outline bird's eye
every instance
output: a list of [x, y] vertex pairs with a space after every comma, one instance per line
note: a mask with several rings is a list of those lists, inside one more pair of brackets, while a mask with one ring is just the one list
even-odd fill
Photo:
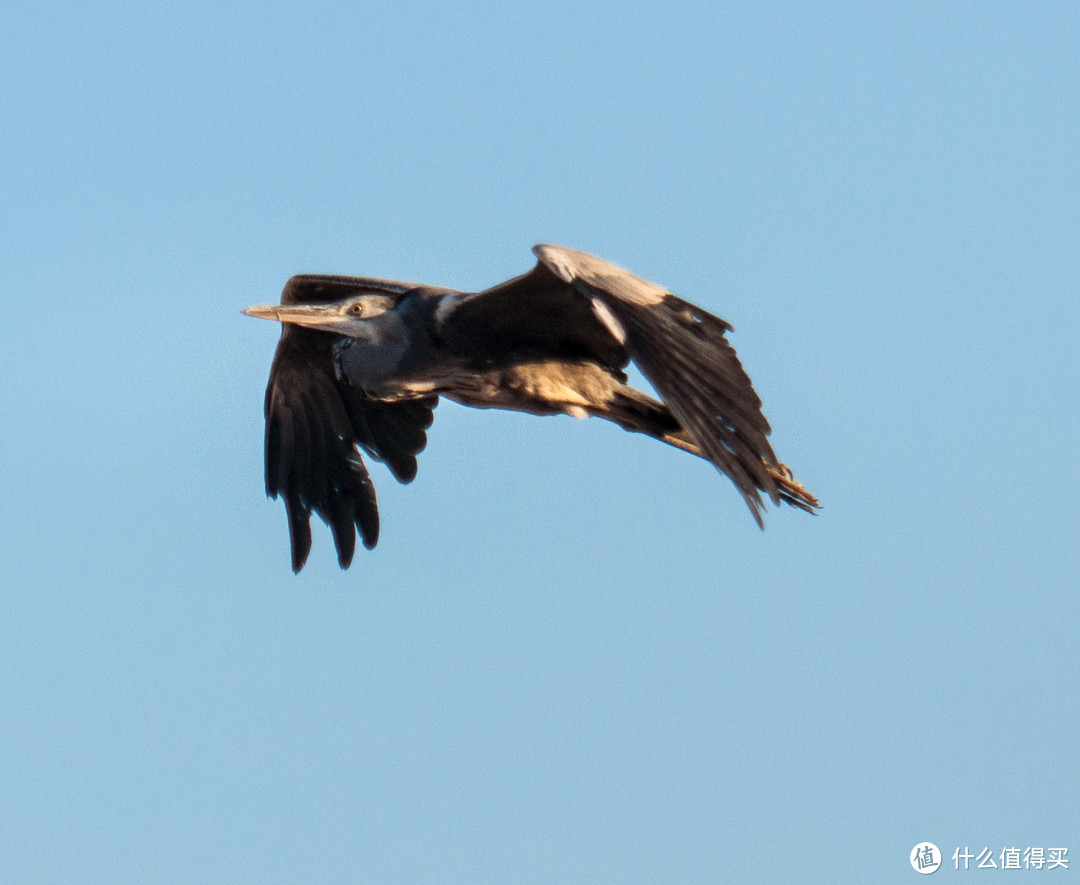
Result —
[[364, 307], [362, 303], [353, 303], [348, 309], [348, 313], [355, 315], [360, 315], [363, 313]]

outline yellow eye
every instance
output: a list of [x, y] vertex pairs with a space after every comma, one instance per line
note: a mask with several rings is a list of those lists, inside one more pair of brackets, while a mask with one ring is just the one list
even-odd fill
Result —
[[348, 313], [355, 315], [361, 315], [363, 312], [363, 303], [353, 303], [348, 309]]

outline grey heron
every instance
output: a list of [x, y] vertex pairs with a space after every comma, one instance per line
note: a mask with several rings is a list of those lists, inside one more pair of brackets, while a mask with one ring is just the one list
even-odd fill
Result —
[[[754, 389], [726, 335], [733, 328], [725, 321], [622, 268], [585, 253], [546, 244], [532, 249], [539, 262], [531, 271], [478, 293], [371, 278], [302, 274], [288, 280], [279, 305], [249, 307], [244, 314], [283, 323], [265, 397], [265, 479], [267, 495], [284, 497], [290, 534], [293, 571], [300, 572], [310, 552], [312, 510], [331, 528], [341, 568], [351, 565], [357, 532], [366, 548], [375, 547], [380, 529], [376, 495], [360, 451], [385, 464], [400, 483], [412, 481], [439, 396], [473, 407], [602, 418], [706, 459], [733, 481], [760, 527], [765, 496], [812, 513], [819, 503], [777, 459], [768, 440], [770, 429]], [[624, 369], [632, 360], [660, 395], [660, 401], [628, 385]]]

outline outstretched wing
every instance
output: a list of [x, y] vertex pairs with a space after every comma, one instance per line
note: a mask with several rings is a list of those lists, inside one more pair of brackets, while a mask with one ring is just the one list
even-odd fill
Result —
[[463, 328], [469, 341], [485, 330], [495, 344], [519, 349], [533, 343], [548, 355], [579, 356], [619, 369], [632, 359], [655, 388], [671, 412], [705, 457], [734, 482], [760, 526], [764, 492], [777, 504], [781, 499], [776, 477], [784, 475], [767, 437], [771, 429], [761, 410], [761, 402], [726, 335], [732, 329], [728, 323], [625, 270], [593, 256], [556, 246], [540, 245], [533, 249], [540, 262], [531, 272], [474, 296], [463, 296], [445, 329]]
[[537, 258], [562, 280], [590, 299], [598, 313], [609, 312], [611, 333], [623, 338], [631, 358], [658, 391], [666, 405], [703, 451], [704, 455], [736, 484], [759, 525], [762, 525], [762, 490], [777, 504], [781, 500], [771, 468], [779, 466], [767, 437], [771, 429], [761, 409], [761, 402], [726, 335], [733, 328], [725, 321], [616, 266], [587, 254], [547, 244], [533, 248]]
[[[437, 397], [397, 403], [374, 402], [336, 377], [332, 351], [335, 335], [286, 325], [275, 353], [265, 399], [265, 478], [267, 495], [284, 499], [289, 525], [293, 571], [300, 572], [311, 548], [310, 514], [313, 510], [332, 530], [340, 566], [349, 567], [355, 550], [356, 529], [367, 549], [375, 546], [380, 528], [375, 490], [357, 447], [385, 463], [400, 482], [409, 482], [417, 473], [416, 455], [424, 449]], [[329, 301], [326, 289], [345, 284], [345, 279], [304, 277], [291, 280], [282, 295], [282, 303]], [[350, 280], [354, 286], [366, 281]]]

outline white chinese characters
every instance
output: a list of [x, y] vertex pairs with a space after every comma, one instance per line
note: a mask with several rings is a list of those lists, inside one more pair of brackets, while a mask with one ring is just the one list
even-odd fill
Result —
[[996, 855], [988, 846], [974, 855], [966, 845], [963, 849], [957, 847], [952, 857], [955, 869], [1025, 869], [1038, 871], [1069, 868], [1068, 848], [1060, 847], [1028, 847], [1022, 850], [1014, 846], [1004, 847]]

